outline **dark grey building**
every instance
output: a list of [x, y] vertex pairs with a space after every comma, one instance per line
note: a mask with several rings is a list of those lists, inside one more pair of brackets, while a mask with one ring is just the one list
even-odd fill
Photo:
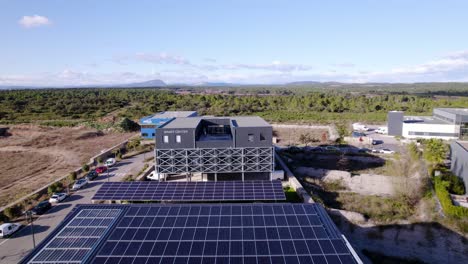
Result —
[[404, 117], [404, 113], [401, 111], [390, 111], [387, 116], [388, 126], [388, 135], [397, 136], [401, 136], [402, 134], [403, 125]]
[[454, 174], [463, 179], [464, 183], [465, 183], [465, 187], [468, 187], [468, 141], [453, 141], [450, 146], [451, 154], [451, 170]]
[[156, 166], [156, 172], [163, 174], [192, 173], [200, 173], [209, 174], [215, 181], [220, 176], [238, 176], [243, 180], [254, 175], [269, 180], [274, 169], [274, 154], [272, 142], [272, 126], [260, 117], [253, 116], [251, 117], [201, 117], [177, 118], [156, 129], [156, 146], [155, 150]]

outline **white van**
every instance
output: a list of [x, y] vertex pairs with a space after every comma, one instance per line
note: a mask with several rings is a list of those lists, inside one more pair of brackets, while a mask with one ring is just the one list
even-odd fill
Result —
[[369, 129], [366, 125], [359, 123], [353, 123], [352, 126], [353, 126], [353, 130], [364, 131], [369, 131]]
[[164, 180], [164, 178], [163, 174], [156, 173], [156, 171], [152, 171], [147, 177], [148, 180]]
[[14, 223], [7, 223], [0, 225], [0, 237], [3, 238], [7, 237], [11, 235], [20, 229], [21, 225], [22, 224]]

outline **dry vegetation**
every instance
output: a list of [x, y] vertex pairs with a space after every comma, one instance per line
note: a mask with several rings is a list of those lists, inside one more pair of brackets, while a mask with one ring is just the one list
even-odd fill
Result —
[[89, 158], [99, 153], [103, 150], [119, 143], [133, 135], [132, 133], [106, 133], [92, 129], [79, 127], [71, 128], [61, 128], [41, 127], [33, 125], [18, 125], [14, 126], [10, 126], [9, 132], [12, 136], [0, 138], [0, 190], [0, 207], [51, 181], [67, 174], [89, 160]]
[[[329, 137], [327, 129], [323, 128], [309, 128], [305, 127], [303, 128], [299, 127], [293, 128], [285, 128], [274, 126], [273, 129], [273, 135], [279, 140], [277, 145], [282, 146], [297, 145], [300, 140], [301, 135], [308, 135], [311, 139], [315, 139], [318, 145], [324, 138], [324, 133], [327, 139]], [[307, 145], [313, 145], [312, 143]]]

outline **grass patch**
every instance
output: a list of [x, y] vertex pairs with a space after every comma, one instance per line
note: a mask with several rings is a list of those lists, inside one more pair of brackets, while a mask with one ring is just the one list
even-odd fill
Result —
[[292, 203], [302, 203], [302, 199], [301, 198], [294, 189], [289, 186], [283, 188], [284, 191], [286, 196], [286, 201]]

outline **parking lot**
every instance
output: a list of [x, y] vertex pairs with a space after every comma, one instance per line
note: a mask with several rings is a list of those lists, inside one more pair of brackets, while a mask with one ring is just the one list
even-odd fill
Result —
[[[109, 171], [109, 179], [106, 171], [97, 178], [82, 189], [75, 192], [69, 197], [62, 202], [55, 205], [49, 211], [37, 218], [34, 222], [34, 229], [36, 245], [40, 243], [66, 216], [76, 204], [87, 204], [91, 203], [91, 199], [102, 183], [108, 181], [120, 181], [128, 174], [136, 174], [143, 167], [145, 154], [141, 154], [116, 163]], [[18, 263], [33, 247], [33, 243], [30, 226], [26, 226], [17, 232], [10, 238], [4, 239], [0, 239], [0, 264]], [[146, 154], [147, 159], [150, 154]]]
[[393, 136], [384, 135], [376, 133], [375, 130], [379, 127], [377, 126], [373, 126], [369, 125], [369, 127], [373, 130], [365, 132], [367, 136], [375, 140], [383, 141], [383, 144], [373, 145], [372, 148], [377, 149], [384, 149], [384, 148], [392, 150], [396, 152], [400, 152], [401, 150], [401, 143]]

